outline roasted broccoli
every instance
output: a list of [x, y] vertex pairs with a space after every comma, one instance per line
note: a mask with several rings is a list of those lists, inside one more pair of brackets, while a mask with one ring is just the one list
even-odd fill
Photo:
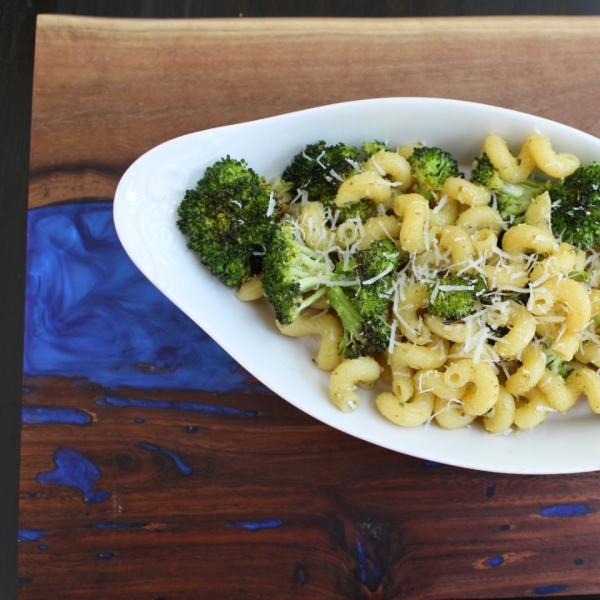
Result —
[[529, 178], [517, 184], [513, 184], [503, 180], [485, 152], [475, 160], [471, 174], [470, 180], [489, 189], [495, 193], [499, 212], [504, 220], [512, 225], [524, 222], [524, 216], [533, 199], [548, 188], [548, 183]]
[[305, 147], [304, 151], [295, 156], [282, 174], [282, 179], [291, 186], [291, 191], [306, 190], [309, 200], [319, 200], [326, 204], [334, 198], [341, 182], [354, 170], [353, 163], [360, 153], [360, 149], [341, 143], [334, 145], [328, 145], [323, 140]]
[[400, 256], [395, 244], [390, 240], [374, 240], [368, 249], [358, 250], [352, 263], [358, 280], [358, 289], [334, 287], [328, 292], [328, 298], [333, 308], [340, 317], [343, 325], [343, 332], [338, 352], [344, 358], [355, 358], [385, 350], [389, 345], [391, 328], [388, 322], [393, 280], [400, 263]]
[[369, 198], [364, 198], [355, 203], [345, 205], [341, 207], [337, 207], [334, 202], [334, 198], [323, 204], [327, 207], [330, 207], [334, 213], [338, 210], [336, 222], [339, 225], [351, 219], [357, 219], [361, 222], [364, 222], [374, 214], [375, 205]]
[[188, 238], [188, 247], [197, 252], [203, 264], [226, 285], [236, 287], [256, 272], [255, 260], [256, 254], [262, 252], [272, 237], [281, 210], [274, 195], [265, 180], [248, 167], [244, 160], [237, 160], [227, 156], [206, 169], [204, 176], [199, 180], [195, 189], [188, 190], [178, 208], [178, 227]]
[[367, 159], [373, 155], [380, 150], [390, 150], [386, 143], [376, 140], [371, 141], [373, 142], [365, 142], [362, 147], [362, 149], [365, 154]]
[[419, 194], [430, 200], [441, 188], [446, 179], [450, 177], [463, 177], [457, 162], [451, 154], [436, 147], [414, 146], [413, 154], [408, 157], [408, 161], [412, 169], [414, 179], [416, 180]]
[[595, 162], [587, 167], [581, 166], [572, 174], [554, 184], [550, 189], [550, 194], [553, 204], [551, 219], [553, 232], [564, 241], [582, 249], [600, 244], [600, 164]]
[[542, 349], [546, 357], [546, 369], [558, 374], [565, 378], [569, 376], [574, 369], [566, 362], [557, 356], [548, 345], [542, 344]]
[[357, 293], [357, 300], [361, 315], [367, 318], [373, 318], [387, 316], [391, 296], [393, 291], [392, 286], [395, 274], [400, 265], [400, 255], [395, 243], [388, 239], [373, 241], [368, 249], [359, 250], [356, 254], [356, 273], [360, 283], [360, 287]]
[[[288, 221], [282, 221], [276, 229], [263, 258], [262, 270], [265, 295], [273, 307], [277, 321], [283, 325], [293, 322], [302, 310], [310, 305], [328, 292], [327, 283], [341, 277], [335, 270], [335, 266], [327, 256], [308, 247], [299, 236], [295, 225]], [[305, 297], [308, 291], [313, 293]]]
[[360, 308], [355, 305], [355, 298], [351, 298], [340, 286], [334, 286], [328, 292], [327, 296], [331, 305], [342, 321], [343, 331], [338, 349], [338, 353], [344, 358], [351, 359], [369, 355], [384, 350], [388, 347], [391, 330], [389, 323], [382, 318], [367, 318], [361, 314]]
[[481, 275], [465, 275], [459, 276], [451, 275], [434, 282], [428, 284], [429, 302], [427, 310], [430, 315], [443, 317], [447, 322], [459, 320], [469, 315], [475, 301], [484, 295], [487, 289], [487, 283]]

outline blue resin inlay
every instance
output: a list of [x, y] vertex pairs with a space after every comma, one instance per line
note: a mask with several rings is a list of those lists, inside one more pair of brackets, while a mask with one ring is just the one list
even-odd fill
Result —
[[356, 543], [357, 541], [358, 558], [360, 566], [360, 572], [361, 580], [364, 584], [367, 579], [368, 565], [365, 553], [364, 548], [361, 542], [357, 538]]
[[114, 557], [114, 553], [110, 552], [103, 552], [98, 555], [98, 557], [101, 559], [110, 559]]
[[60, 424], [87, 425], [91, 420], [91, 416], [86, 412], [79, 409], [66, 407], [67, 408], [31, 406], [22, 406], [22, 423], [29, 424]]
[[22, 578], [18, 578], [18, 583], [21, 584], [29, 584], [33, 582], [33, 579], [30, 577], [20, 577]]
[[595, 513], [596, 511], [587, 504], [583, 503], [574, 503], [572, 504], [562, 504], [546, 507], [539, 512], [540, 515], [548, 517], [572, 517]]
[[191, 475], [193, 471], [193, 467], [185, 463], [181, 457], [177, 454], [169, 450], [160, 447], [156, 445], [145, 442], [139, 443], [142, 448], [148, 451], [161, 453], [171, 458], [181, 473], [186, 477]]
[[121, 529], [142, 528], [150, 524], [148, 522], [138, 523], [107, 522], [100, 522], [95, 524], [94, 528], [101, 530], [116, 530]]
[[145, 419], [141, 418], [136, 418], [135, 420], [134, 418], [134, 423], [139, 424], [143, 424], [145, 421]]
[[229, 528], [240, 528], [245, 529], [251, 531], [256, 531], [264, 529], [270, 529], [279, 527], [283, 524], [283, 520], [279, 519], [265, 519], [267, 520], [255, 521], [250, 521], [229, 523], [227, 526]]
[[29, 376], [51, 375], [87, 379], [111, 389], [124, 385], [140, 389], [184, 389], [213, 392], [225, 392], [248, 389], [265, 390], [264, 386], [250, 381], [250, 376], [217, 344], [147, 280], [128, 257], [117, 237], [112, 216], [112, 202], [97, 201], [50, 205], [30, 210], [28, 216], [28, 269], [25, 328], [24, 373]]
[[53, 460], [56, 465], [54, 470], [36, 475], [36, 482], [45, 485], [63, 485], [79, 489], [82, 493], [84, 501], [91, 504], [97, 504], [108, 500], [112, 494], [106, 491], [93, 491], [94, 484], [100, 479], [101, 473], [99, 468], [82, 454], [72, 448], [60, 448], [54, 453]]
[[584, 564], [585, 562], [585, 560], [581, 558], [577, 558], [574, 560], [574, 564], [579, 566]]
[[42, 551], [46, 551], [48, 550], [48, 546], [43, 544], [42, 545], [38, 545], [38, 549]]
[[181, 401], [152, 400], [136, 398], [129, 398], [121, 396], [108, 396], [95, 402], [101, 406], [109, 406], [123, 408], [132, 407], [148, 409], [164, 409], [194, 412], [209, 415], [243, 416], [248, 418], [257, 417], [257, 411], [243, 411], [234, 407], [215, 405], [197, 402]]
[[423, 462], [423, 466], [430, 468], [441, 467], [446, 466], [442, 463], [430, 460], [426, 460]]
[[496, 489], [495, 484], [493, 483], [489, 483], [486, 490], [486, 496], [487, 498], [491, 498], [494, 497]]
[[40, 529], [20, 529], [18, 532], [18, 542], [36, 541], [49, 534], [47, 532]]
[[558, 593], [562, 592], [566, 589], [566, 585], [560, 585], [556, 584], [554, 585], [542, 586], [535, 588], [534, 592], [539, 595], [544, 595]]
[[504, 561], [503, 557], [498, 555], [491, 558], [487, 561], [490, 566], [493, 567], [497, 567], [503, 564], [505, 562]]

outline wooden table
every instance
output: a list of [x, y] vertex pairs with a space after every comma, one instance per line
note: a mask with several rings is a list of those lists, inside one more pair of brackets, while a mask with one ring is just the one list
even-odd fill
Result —
[[[193, 131], [339, 101], [381, 96], [436, 96], [478, 101], [533, 113], [600, 135], [600, 20], [594, 18], [319, 19], [166, 21], [118, 20], [45, 16], [38, 19], [33, 105], [29, 215], [30, 230], [20, 510], [19, 598], [211, 598], [479, 598], [600, 593], [600, 474], [592, 473], [567, 476], [513, 476], [462, 470], [390, 452], [330, 429], [302, 413], [254, 381], [130, 267], [111, 226], [110, 205], [119, 177], [137, 156], [164, 140]], [[193, 349], [182, 354], [182, 339]]]

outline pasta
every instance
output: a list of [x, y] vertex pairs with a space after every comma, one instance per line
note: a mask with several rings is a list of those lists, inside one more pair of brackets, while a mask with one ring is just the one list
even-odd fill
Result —
[[[287, 203], [286, 216], [299, 240], [321, 257], [316, 260], [335, 266], [335, 278], [318, 280], [304, 295], [316, 294], [320, 298], [290, 323], [277, 325], [282, 334], [295, 337], [314, 335], [321, 337], [315, 365], [330, 373], [330, 399], [343, 413], [357, 410], [362, 400], [356, 386], [368, 389], [377, 385], [373, 400], [382, 417], [401, 427], [438, 426], [448, 430], [479, 425], [492, 435], [539, 426], [551, 412], [566, 413], [585, 394], [592, 413], [600, 414], [600, 254], [597, 246], [580, 247], [563, 239], [563, 231], [553, 230], [553, 214], [559, 204], [553, 200], [553, 185], [581, 168], [577, 156], [554, 150], [549, 139], [538, 133], [530, 134], [514, 154], [502, 137], [492, 132], [482, 140], [480, 156], [473, 162], [472, 173], [487, 160], [498, 179], [489, 184], [455, 171], [435, 188], [425, 186], [415, 164], [427, 147], [406, 142], [395, 151], [387, 146], [377, 148], [362, 161], [348, 160], [354, 169], [344, 178], [329, 170], [330, 196], [316, 199], [300, 188], [297, 195], [285, 187], [285, 177], [273, 182]], [[384, 323], [387, 338], [374, 351], [345, 355], [341, 345], [363, 334], [348, 331], [330, 290], [346, 285], [343, 297], [357, 305], [360, 292], [377, 284], [385, 310], [367, 318]], [[397, 263], [365, 278], [360, 274], [361, 259], [378, 244], [385, 244]], [[237, 294], [241, 300], [255, 300], [264, 294], [260, 275], [243, 284]], [[528, 184], [534, 190], [518, 213], [502, 204], [503, 194], [521, 198]], [[447, 316], [436, 307], [450, 299], [467, 310]], [[365, 201], [371, 213], [361, 214]], [[307, 160], [319, 162], [322, 155]]]

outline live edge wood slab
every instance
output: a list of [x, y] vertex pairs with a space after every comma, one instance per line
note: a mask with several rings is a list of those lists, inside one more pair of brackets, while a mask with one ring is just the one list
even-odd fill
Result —
[[[233, 366], [224, 379], [239, 383], [224, 390], [220, 380], [204, 385], [173, 387], [145, 383], [170, 366], [145, 363], [143, 342], [124, 347], [119, 341], [127, 324], [118, 322], [113, 346], [94, 327], [78, 347], [57, 324], [46, 347], [37, 343], [48, 331], [31, 321], [41, 285], [35, 272], [29, 283], [25, 362], [20, 517], [20, 598], [246, 598], [479, 598], [600, 593], [600, 473], [559, 476], [507, 476], [453, 468], [390, 452], [328, 428], [289, 405]], [[160, 142], [190, 132], [335, 102], [380, 96], [437, 96], [482, 102], [534, 113], [600, 135], [600, 19], [592, 17], [525, 17], [400, 19], [125, 20], [43, 16], [38, 19], [33, 104], [30, 194], [30, 269], [38, 269], [46, 224], [61, 232], [61, 219], [89, 219], [89, 213], [108, 211], [119, 178], [133, 160]], [[60, 281], [77, 291], [82, 278], [66, 234], [53, 242], [67, 258]], [[98, 281], [111, 281], [110, 269], [102, 270], [103, 255], [111, 266], [118, 243], [104, 237], [106, 245], [97, 249]], [[229, 360], [203, 339], [216, 359], [197, 377], [209, 379]], [[101, 297], [88, 306], [103, 307]], [[136, 366], [130, 377], [124, 366]]]

